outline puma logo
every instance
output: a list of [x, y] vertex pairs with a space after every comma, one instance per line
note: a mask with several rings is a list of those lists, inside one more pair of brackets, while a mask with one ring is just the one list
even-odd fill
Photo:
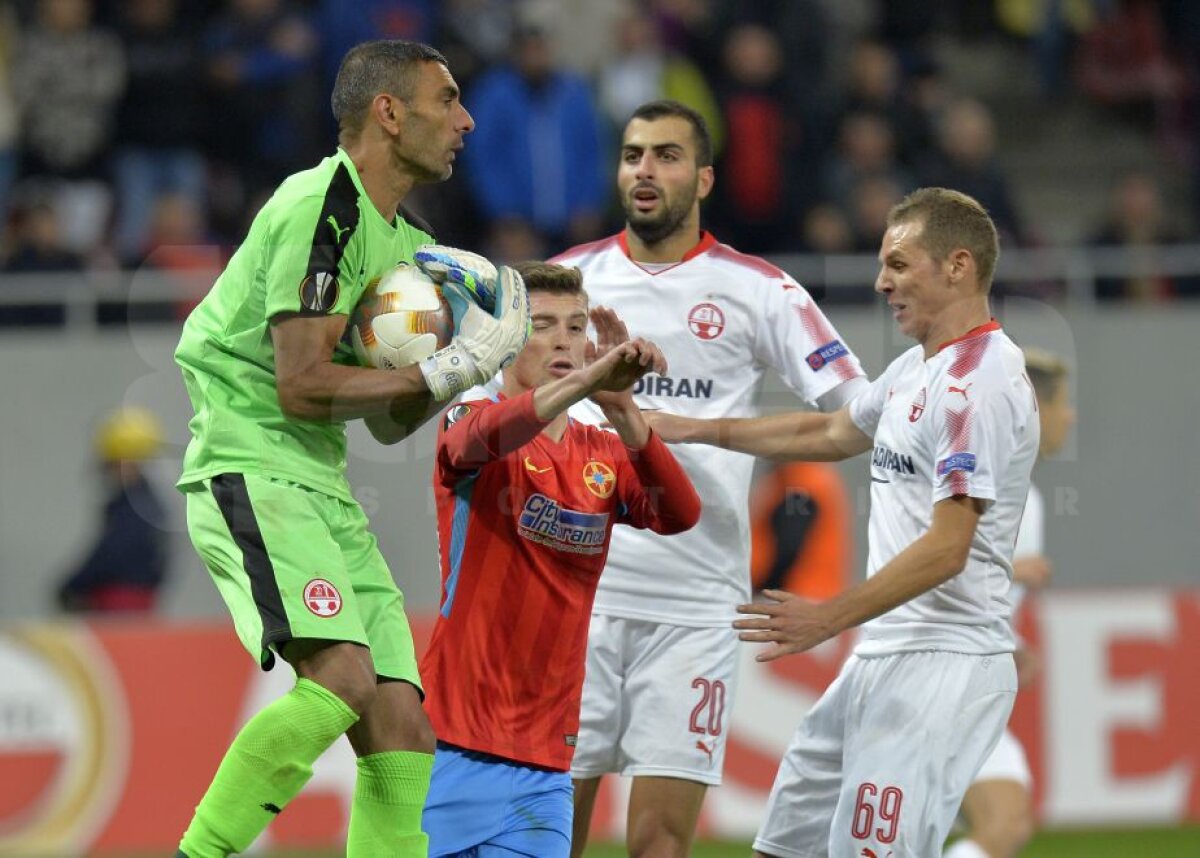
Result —
[[326, 221], [335, 233], [335, 240], [337, 244], [341, 244], [342, 240], [342, 234], [349, 231], [350, 228], [340, 228], [338, 222], [334, 216], [331, 215], [327, 217]]
[[697, 740], [695, 744], [696, 748], [704, 752], [708, 756], [710, 767], [713, 763], [713, 754], [716, 746], [710, 747], [700, 740]]
[[968, 399], [968, 392], [973, 383], [969, 383], [963, 388], [957, 387], [952, 385], [948, 387], [948, 392], [953, 393], [958, 393], [962, 395], [964, 399]]

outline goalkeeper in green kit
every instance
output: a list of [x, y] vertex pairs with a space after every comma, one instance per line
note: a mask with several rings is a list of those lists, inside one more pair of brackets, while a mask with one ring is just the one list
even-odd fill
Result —
[[[426, 856], [420, 824], [436, 741], [421, 704], [421, 686], [403, 599], [345, 479], [345, 420], [363, 418], [378, 441], [398, 442], [435, 412], [441, 402], [491, 377], [515, 357], [528, 336], [529, 305], [519, 276], [471, 254], [434, 246], [430, 229], [399, 206], [414, 185], [445, 180], [473, 122], [440, 53], [416, 42], [380, 41], [358, 45], [342, 60], [331, 103], [339, 129], [339, 149], [313, 169], [288, 177], [255, 218], [245, 241], [186, 324], [176, 353], [195, 412], [180, 487], [186, 497], [189, 535], [229, 608], [241, 641], [266, 670], [280, 654], [297, 672], [295, 688], [254, 716], [234, 739], [179, 845], [181, 856], [210, 858], [242, 852], [304, 787], [316, 759], [344, 733], [359, 759], [347, 844], [347, 856]], [[342, 339], [349, 315], [368, 283], [403, 262], [414, 262], [439, 282], [455, 316], [455, 337], [448, 346], [416, 365], [387, 371], [359, 367]]]

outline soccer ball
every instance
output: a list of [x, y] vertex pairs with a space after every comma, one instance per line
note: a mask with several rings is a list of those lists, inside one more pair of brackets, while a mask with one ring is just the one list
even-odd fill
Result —
[[359, 361], [365, 366], [383, 369], [392, 369], [414, 364], [450, 343], [453, 333], [453, 316], [439, 286], [417, 267], [403, 264], [369, 284], [352, 314], [349, 325], [350, 338]]

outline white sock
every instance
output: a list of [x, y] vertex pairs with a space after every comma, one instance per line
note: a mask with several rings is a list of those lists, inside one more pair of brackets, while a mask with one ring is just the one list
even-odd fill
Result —
[[972, 840], [964, 838], [959, 840], [955, 843], [944, 853], [943, 858], [989, 858], [988, 854], [977, 844]]

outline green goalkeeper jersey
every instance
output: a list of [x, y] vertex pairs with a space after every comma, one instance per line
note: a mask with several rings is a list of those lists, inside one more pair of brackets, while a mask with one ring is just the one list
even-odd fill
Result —
[[[316, 167], [287, 178], [254, 219], [247, 238], [204, 299], [188, 317], [176, 353], [195, 414], [189, 424], [192, 437], [185, 455], [180, 487], [225, 472], [251, 473], [288, 480], [346, 500], [352, 500], [344, 474], [346, 446], [344, 422], [323, 423], [289, 418], [282, 411], [277, 393], [270, 321], [276, 314], [348, 315], [371, 281], [403, 262], [411, 262], [416, 248], [433, 240], [428, 227], [411, 216], [398, 213], [391, 223], [383, 218], [367, 196], [353, 162], [341, 148]], [[352, 349], [343, 342], [332, 357], [339, 363], [355, 363]]]

